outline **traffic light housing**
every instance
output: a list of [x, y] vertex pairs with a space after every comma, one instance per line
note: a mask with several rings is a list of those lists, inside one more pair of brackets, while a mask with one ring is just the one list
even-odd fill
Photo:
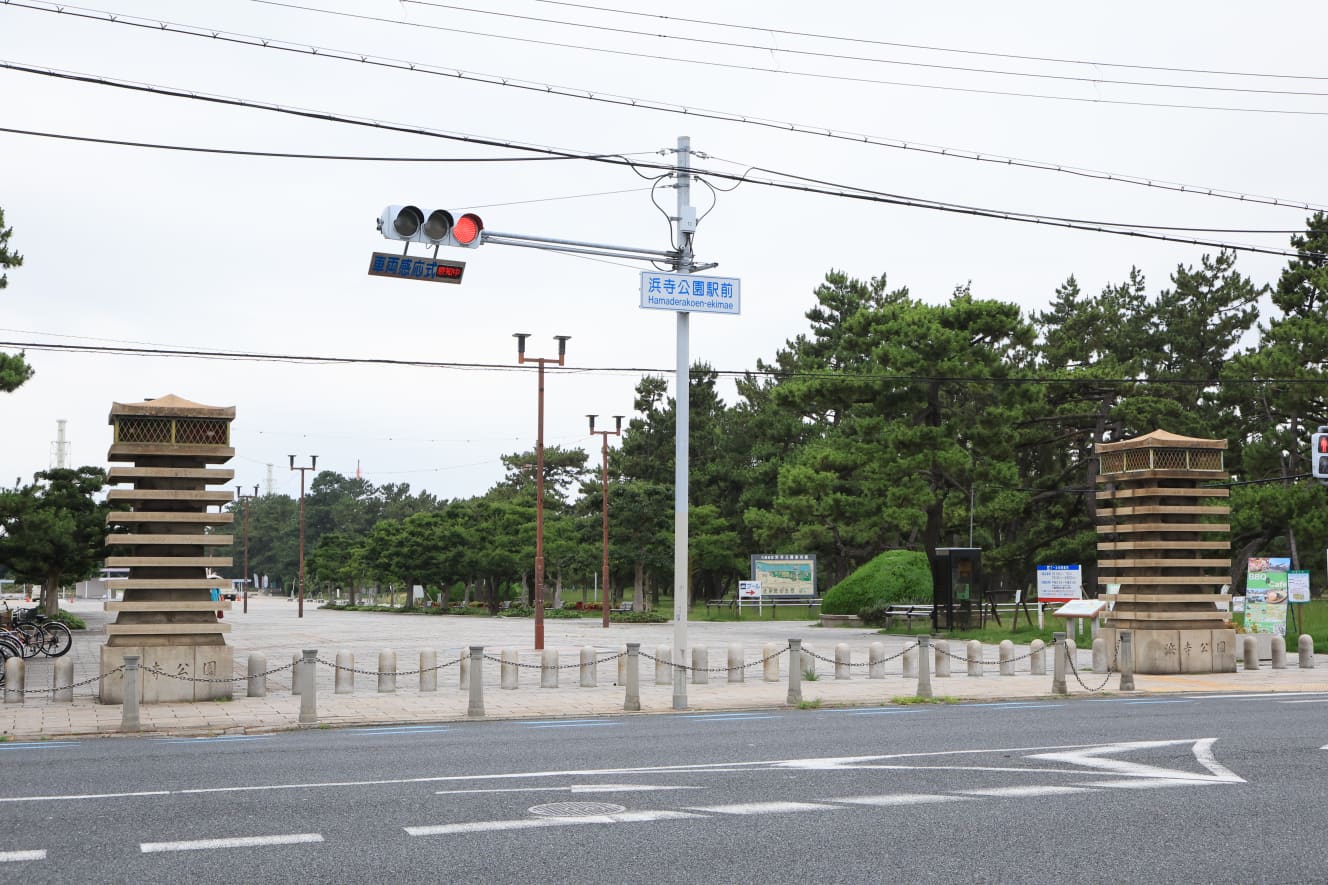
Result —
[[1318, 432], [1314, 433], [1311, 439], [1311, 467], [1313, 477], [1321, 481], [1328, 482], [1328, 429], [1321, 427]]
[[386, 239], [420, 243], [437, 246], [452, 246], [464, 248], [477, 248], [482, 242], [483, 221], [476, 213], [457, 213], [449, 210], [422, 208], [412, 205], [392, 205], [385, 208], [377, 220], [378, 229]]

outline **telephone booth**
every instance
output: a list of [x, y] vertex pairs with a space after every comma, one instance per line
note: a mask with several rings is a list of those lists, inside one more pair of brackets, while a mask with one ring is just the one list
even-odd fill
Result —
[[937, 548], [931, 562], [933, 585], [933, 628], [937, 633], [970, 628], [982, 605], [981, 548]]

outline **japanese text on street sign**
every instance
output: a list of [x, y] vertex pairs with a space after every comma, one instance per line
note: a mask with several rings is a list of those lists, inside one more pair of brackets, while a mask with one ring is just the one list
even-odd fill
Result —
[[390, 253], [374, 252], [372, 256], [368, 274], [372, 275], [457, 284], [461, 284], [465, 263], [461, 262], [432, 258], [415, 258]]
[[740, 314], [741, 300], [741, 282], [739, 278], [726, 278], [653, 271], [643, 271], [641, 275], [641, 308], [680, 312], [703, 312], [736, 315]]
[[1081, 565], [1038, 565], [1037, 570], [1038, 601], [1043, 602], [1067, 602], [1082, 598]]
[[738, 595], [740, 599], [760, 599], [762, 596], [761, 581], [754, 581], [740, 580], [738, 583]]

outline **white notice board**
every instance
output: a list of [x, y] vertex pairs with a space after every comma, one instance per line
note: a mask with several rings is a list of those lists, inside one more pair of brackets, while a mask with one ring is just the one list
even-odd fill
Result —
[[1038, 601], [1052, 603], [1083, 599], [1081, 565], [1037, 565], [1037, 579]]

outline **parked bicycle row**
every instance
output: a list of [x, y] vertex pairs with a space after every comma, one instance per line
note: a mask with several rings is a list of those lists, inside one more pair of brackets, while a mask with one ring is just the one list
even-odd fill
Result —
[[66, 625], [43, 614], [36, 607], [14, 610], [5, 601], [0, 624], [0, 684], [4, 679], [3, 661], [11, 657], [29, 659], [41, 654], [51, 657], [59, 657], [67, 653], [72, 646], [72, 633]]

